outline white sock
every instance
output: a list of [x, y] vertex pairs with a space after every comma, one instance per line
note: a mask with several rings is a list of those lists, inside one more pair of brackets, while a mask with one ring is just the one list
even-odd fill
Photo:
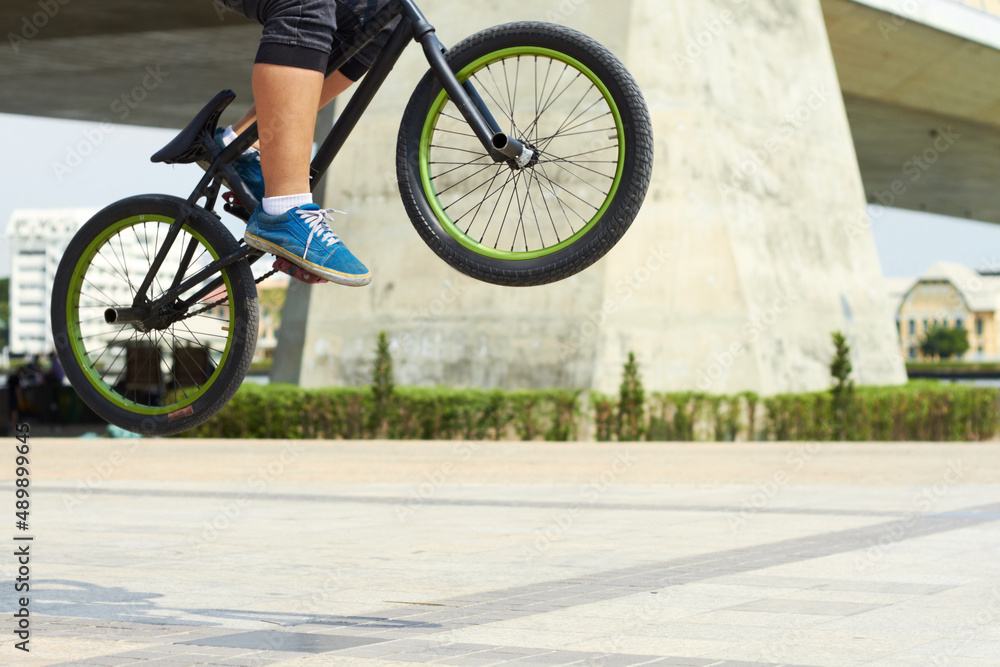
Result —
[[231, 125], [223, 131], [222, 138], [224, 145], [228, 146], [239, 136], [233, 129]]
[[[229, 146], [239, 136], [230, 125], [223, 132], [222, 139], [225, 146]], [[251, 145], [248, 149], [244, 151], [244, 154], [251, 154], [259, 152], [256, 148]]]
[[282, 214], [294, 208], [313, 203], [312, 193], [299, 194], [275, 197], [264, 197], [262, 204], [263, 210], [265, 214], [273, 216]]

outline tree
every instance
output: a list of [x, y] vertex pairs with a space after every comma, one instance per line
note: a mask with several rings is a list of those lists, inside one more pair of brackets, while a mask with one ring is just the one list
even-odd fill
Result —
[[851, 375], [853, 369], [850, 359], [850, 348], [842, 332], [837, 331], [832, 334], [832, 338], [835, 348], [835, 354], [830, 366], [830, 372], [835, 383], [831, 390], [831, 403], [834, 432], [837, 437], [842, 440], [846, 439], [848, 425], [854, 403], [854, 385]]
[[617, 427], [619, 441], [636, 441], [641, 439], [646, 430], [644, 418], [645, 396], [634, 352], [630, 352], [623, 370], [623, 378], [620, 387]]
[[946, 360], [952, 356], [960, 356], [969, 350], [968, 332], [964, 329], [952, 329], [940, 326], [935, 326], [928, 329], [920, 343], [920, 350], [926, 357], [938, 357]]
[[392, 397], [394, 386], [392, 360], [389, 341], [385, 331], [380, 331], [377, 341], [376, 354], [373, 366], [372, 386], [374, 401], [374, 416], [375, 426], [381, 437], [387, 437], [388, 431], [388, 421], [389, 407]]

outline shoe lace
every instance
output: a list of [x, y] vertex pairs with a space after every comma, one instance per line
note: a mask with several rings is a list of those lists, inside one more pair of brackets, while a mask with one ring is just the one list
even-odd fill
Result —
[[345, 214], [344, 212], [333, 209], [322, 209], [315, 211], [300, 211], [301, 217], [310, 230], [309, 242], [307, 244], [311, 243], [312, 239], [317, 238], [328, 246], [331, 246], [339, 242], [339, 237], [329, 227], [328, 222], [334, 222], [333, 213]]

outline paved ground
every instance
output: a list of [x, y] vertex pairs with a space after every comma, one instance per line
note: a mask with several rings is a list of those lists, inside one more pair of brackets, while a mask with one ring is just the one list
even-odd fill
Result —
[[[319, 665], [360, 664], [523, 665], [1000, 665], [1000, 445], [684, 444], [405, 443], [46, 440], [32, 440], [31, 653], [14, 650], [13, 549], [4, 549], [0, 626], [0, 665]], [[4, 447], [0, 506], [13, 504], [13, 458]]]

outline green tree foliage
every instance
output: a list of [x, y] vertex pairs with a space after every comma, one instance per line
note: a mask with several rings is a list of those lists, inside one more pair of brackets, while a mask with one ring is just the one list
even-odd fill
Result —
[[623, 371], [623, 378], [620, 386], [617, 429], [619, 441], [639, 441], [646, 432], [645, 418], [645, 394], [634, 352], [630, 352]]
[[841, 440], [846, 439], [848, 425], [855, 399], [854, 384], [851, 378], [852, 366], [850, 359], [850, 348], [842, 332], [838, 331], [832, 334], [835, 352], [830, 368], [831, 375], [835, 383], [831, 390], [832, 397], [831, 404], [834, 432], [837, 438]]
[[392, 360], [389, 341], [385, 331], [381, 331], [378, 337], [372, 376], [372, 386], [374, 402], [374, 417], [376, 424], [376, 428], [382, 437], [386, 437], [388, 428], [387, 421], [394, 388]]
[[934, 326], [927, 331], [920, 343], [921, 352], [926, 356], [947, 359], [953, 356], [960, 356], [969, 350], [968, 332], [964, 329], [954, 329], [938, 326]]

